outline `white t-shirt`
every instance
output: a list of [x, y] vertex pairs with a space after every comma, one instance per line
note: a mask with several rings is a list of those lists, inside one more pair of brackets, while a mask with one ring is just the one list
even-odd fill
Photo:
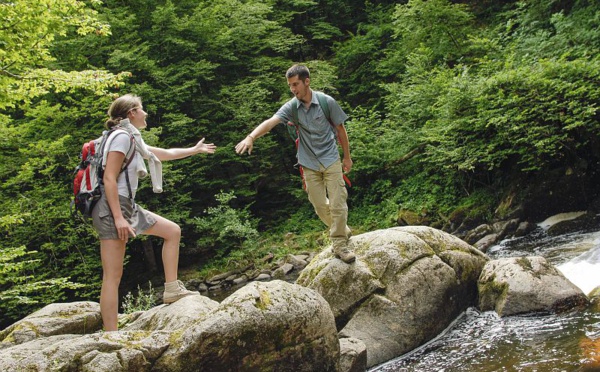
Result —
[[[135, 197], [138, 186], [139, 179], [135, 167], [137, 159], [134, 158], [130, 163], [126, 170], [120, 173], [117, 180], [118, 194], [129, 198], [129, 190], [127, 184], [126, 176], [125, 172], [128, 172], [132, 196]], [[110, 136], [113, 137], [106, 151], [109, 152], [121, 152], [126, 156], [131, 153], [130, 146], [136, 146], [131, 140], [130, 135], [124, 131], [118, 131]], [[137, 151], [132, 151], [134, 152], [133, 156], [136, 157], [140, 156]], [[127, 162], [127, 159], [123, 160]]]

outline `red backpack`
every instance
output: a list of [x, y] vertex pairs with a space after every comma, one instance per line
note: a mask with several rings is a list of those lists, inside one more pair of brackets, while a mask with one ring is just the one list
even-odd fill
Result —
[[[119, 128], [113, 128], [103, 132], [102, 136], [94, 140], [84, 143], [80, 156], [81, 161], [74, 170], [74, 177], [73, 188], [74, 198], [70, 205], [83, 216], [87, 218], [91, 218], [93, 208], [102, 195], [103, 170], [102, 165], [103, 155], [106, 143], [111, 135], [116, 132]], [[122, 173], [131, 162], [134, 157], [135, 144], [133, 135], [128, 133], [131, 140], [131, 145], [121, 170]], [[132, 196], [131, 188], [129, 184], [129, 177], [127, 177], [127, 184], [129, 189], [130, 199]], [[73, 210], [73, 214], [77, 213]]]

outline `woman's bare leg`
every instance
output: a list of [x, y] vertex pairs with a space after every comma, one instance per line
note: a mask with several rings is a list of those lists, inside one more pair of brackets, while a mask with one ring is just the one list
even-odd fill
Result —
[[180, 226], [173, 222], [152, 212], [148, 212], [158, 221], [154, 225], [142, 234], [157, 236], [164, 239], [162, 250], [162, 256], [165, 278], [165, 282], [171, 282], [177, 280], [178, 274], [179, 244], [180, 246], [181, 230]]
[[123, 271], [123, 264], [125, 252], [125, 246], [126, 242], [118, 239], [101, 240], [101, 257], [103, 272], [102, 285], [100, 297], [100, 306], [105, 331], [116, 331], [118, 326], [118, 291]]

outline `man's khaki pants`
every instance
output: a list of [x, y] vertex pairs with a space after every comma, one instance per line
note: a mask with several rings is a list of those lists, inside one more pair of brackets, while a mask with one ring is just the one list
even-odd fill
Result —
[[347, 227], [348, 209], [346, 200], [348, 195], [343, 177], [341, 161], [338, 160], [326, 169], [321, 165], [319, 171], [304, 168], [304, 176], [309, 199], [313, 206], [318, 216], [330, 229], [329, 235], [333, 244], [340, 243], [345, 243], [350, 236], [352, 231]]

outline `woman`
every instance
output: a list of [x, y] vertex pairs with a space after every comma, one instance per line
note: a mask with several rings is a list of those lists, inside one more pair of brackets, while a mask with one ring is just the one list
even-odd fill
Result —
[[[162, 192], [161, 161], [179, 159], [200, 153], [213, 154], [216, 148], [215, 144], [204, 144], [204, 138], [193, 147], [164, 149], [145, 145], [138, 130], [147, 127], [146, 119], [147, 114], [143, 109], [140, 97], [128, 94], [118, 98], [112, 103], [108, 111], [109, 118], [105, 124], [108, 129], [116, 129], [108, 138], [104, 153], [103, 194], [92, 213], [94, 227], [100, 238], [103, 278], [100, 299], [100, 305], [105, 331], [116, 331], [118, 318], [118, 288], [122, 276], [126, 242], [138, 234], [153, 235], [164, 239], [162, 251], [165, 279], [164, 303], [172, 303], [183, 297], [200, 293], [187, 290], [177, 276], [181, 229], [176, 223], [144, 209], [134, 202], [139, 177], [147, 175], [143, 158], [149, 159], [150, 168], [154, 189]], [[130, 148], [135, 145], [135, 152]], [[123, 171], [124, 164], [129, 164]], [[128, 161], [127, 157], [135, 157]]]

